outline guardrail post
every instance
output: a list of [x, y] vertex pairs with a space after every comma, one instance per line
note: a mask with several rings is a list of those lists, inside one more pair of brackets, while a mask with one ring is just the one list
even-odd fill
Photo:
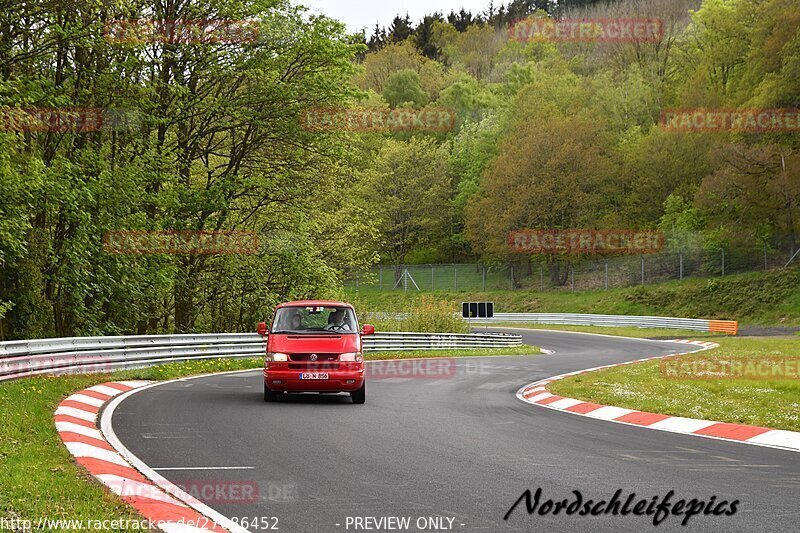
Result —
[[684, 276], [684, 267], [683, 256], [683, 252], [679, 252], [680, 272], [680, 278], [678, 279], [682, 280]]
[[605, 289], [607, 290], [609, 287], [609, 263], [607, 258], [605, 261]]
[[571, 289], [574, 293], [575, 287], [574, 270], [574, 266], [571, 265], [570, 267], [571, 281]]

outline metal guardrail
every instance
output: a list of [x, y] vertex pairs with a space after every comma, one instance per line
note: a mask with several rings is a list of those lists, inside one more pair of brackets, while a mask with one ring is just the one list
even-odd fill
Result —
[[545, 313], [496, 313], [492, 319], [470, 319], [475, 323], [522, 322], [547, 325], [581, 325], [594, 326], [654, 328], [681, 329], [710, 332], [730, 333], [734, 335], [738, 334], [738, 322], [665, 317], [581, 314]]
[[386, 332], [364, 337], [364, 351], [398, 351], [425, 349], [476, 348], [501, 348], [522, 346], [522, 335], [513, 335], [498, 333], [475, 333], [465, 334], [443, 333]]
[[[259, 334], [216, 334], [99, 337], [48, 339], [0, 342], [0, 381], [22, 377], [110, 372], [116, 370], [140, 368], [164, 363], [219, 358], [245, 358], [262, 356], [265, 352], [265, 341]], [[425, 349], [474, 348], [494, 348], [519, 346], [523, 343], [520, 335], [489, 333], [462, 334], [434, 333], [383, 332], [364, 337], [364, 351], [399, 351]]]
[[[709, 332], [717, 332], [738, 335], [738, 321], [726, 321], [664, 317], [584, 314], [556, 313], [495, 313], [493, 318], [474, 318], [470, 319], [472, 323], [481, 324], [487, 324], [509, 322], [522, 322], [546, 325], [576, 325], [618, 327], [626, 327], [680, 329]], [[367, 319], [404, 320], [409, 318], [409, 313], [394, 312], [367, 312], [361, 314]], [[457, 317], [461, 318], [461, 313], [454, 313]]]

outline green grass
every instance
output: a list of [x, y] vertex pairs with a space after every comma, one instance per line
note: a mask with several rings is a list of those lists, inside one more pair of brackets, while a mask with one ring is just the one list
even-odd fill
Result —
[[708, 279], [696, 278], [657, 284], [605, 290], [573, 292], [540, 292], [533, 290], [474, 292], [430, 291], [421, 293], [371, 289], [349, 290], [347, 295], [360, 311], [402, 311], [415, 304], [423, 295], [448, 302], [453, 311], [459, 311], [462, 301], [494, 301], [496, 312], [556, 312], [665, 316], [735, 320], [754, 325], [800, 325], [800, 267], [763, 272], [732, 275]]
[[[123, 503], [74, 462], [56, 432], [53, 420], [54, 412], [60, 402], [69, 395], [98, 383], [120, 380], [150, 380], [159, 381], [201, 374], [259, 368], [263, 366], [263, 358], [194, 361], [175, 363], [138, 370], [123, 371], [105, 375], [39, 377], [10, 381], [0, 385], [0, 417], [4, 422], [0, 426], [0, 517], [34, 520], [44, 516], [53, 519], [97, 520], [106, 519], [136, 520], [140, 519], [133, 508]], [[525, 346], [518, 348], [467, 350], [453, 350], [368, 353], [367, 360], [432, 357], [519, 355], [540, 353], [536, 348]]]
[[[661, 362], [653, 361], [609, 369], [572, 377], [552, 383], [549, 388], [554, 394], [602, 404], [671, 415], [800, 431], [800, 379], [678, 379], [666, 377], [661, 373]], [[800, 357], [800, 344], [793, 338], [726, 338], [715, 341], [722, 345], [719, 349], [681, 357], [686, 361], [711, 358], [726, 360], [746, 360], [762, 358], [796, 360]]]
[[[566, 331], [579, 332], [648, 339], [655, 338], [685, 339], [690, 338], [714, 339], [727, 337], [718, 333], [701, 332], [692, 330], [649, 328], [625, 327], [585, 326], [559, 325], [547, 325], [509, 322], [492, 324], [492, 327], [506, 327], [526, 329], [532, 329]], [[479, 331], [480, 327], [474, 329]]]

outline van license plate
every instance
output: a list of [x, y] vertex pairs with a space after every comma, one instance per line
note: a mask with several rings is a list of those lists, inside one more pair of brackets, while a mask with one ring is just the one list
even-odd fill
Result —
[[300, 380], [325, 380], [329, 379], [328, 373], [300, 373]]

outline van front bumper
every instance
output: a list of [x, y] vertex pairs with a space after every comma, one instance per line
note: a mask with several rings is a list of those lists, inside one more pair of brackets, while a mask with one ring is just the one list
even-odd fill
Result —
[[[276, 392], [351, 392], [360, 389], [364, 384], [365, 380], [364, 369], [356, 370], [322, 370], [318, 371], [312, 370], [301, 371], [295, 370], [275, 370], [269, 369], [264, 371], [264, 381], [267, 388]], [[310, 373], [327, 373], [328, 379], [302, 379], [301, 375]]]

